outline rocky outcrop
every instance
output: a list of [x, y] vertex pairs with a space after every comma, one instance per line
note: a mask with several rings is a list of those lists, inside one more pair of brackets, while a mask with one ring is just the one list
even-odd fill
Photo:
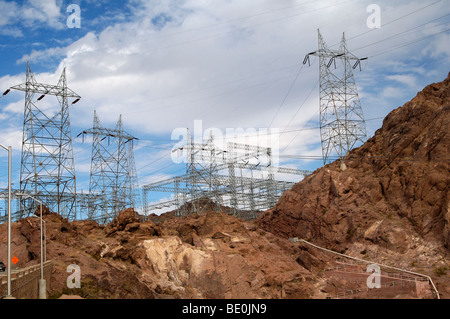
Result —
[[412, 100], [389, 114], [385, 119], [382, 127], [362, 146], [351, 151], [345, 159], [347, 170], [341, 171], [339, 162], [334, 162], [319, 169], [282, 195], [276, 206], [263, 214], [257, 222], [263, 229], [284, 237], [299, 237], [338, 251], [361, 251], [366, 249], [380, 258], [384, 251], [384, 258], [394, 264], [409, 267], [421, 263], [420, 269], [424, 270], [424, 264], [428, 264], [429, 272], [434, 268], [448, 265], [448, 256], [450, 249], [450, 207], [449, 200], [450, 170], [449, 166], [450, 88], [450, 75], [443, 82], [429, 85]]
[[[84, 298], [270, 298], [309, 298], [314, 294], [313, 289], [314, 278], [309, 270], [296, 260], [301, 251], [290, 243], [262, 230], [255, 225], [222, 213], [209, 213], [182, 218], [170, 218], [159, 224], [149, 221], [139, 222], [132, 208], [121, 212], [110, 224], [103, 226], [91, 221], [69, 221], [54, 213], [44, 215], [47, 227], [47, 259], [54, 262], [52, 279], [49, 284], [49, 297], [54, 298], [74, 294]], [[19, 267], [35, 264], [40, 261], [39, 228], [39, 218], [26, 218], [13, 224], [14, 243], [13, 253], [20, 258]], [[81, 272], [81, 288], [68, 289], [66, 280], [70, 274], [67, 270], [68, 265], [79, 265]], [[6, 236], [0, 245], [0, 259], [3, 253], [6, 242]]]
[[[306, 178], [284, 194], [275, 207], [262, 216], [259, 223], [266, 229], [287, 236], [299, 236], [310, 239], [314, 238], [322, 243], [338, 245], [360, 239], [365, 239], [403, 251], [408, 248], [407, 237], [414, 233], [427, 240], [440, 241], [445, 247], [450, 248], [449, 225], [450, 218], [448, 189], [450, 182], [448, 150], [450, 145], [448, 129], [450, 125], [450, 77], [446, 81], [428, 86], [411, 101], [390, 113], [386, 118], [381, 129], [361, 147], [350, 152], [346, 159], [347, 170], [341, 171], [337, 162], [325, 166]], [[382, 233], [386, 229], [394, 230], [392, 232]]]

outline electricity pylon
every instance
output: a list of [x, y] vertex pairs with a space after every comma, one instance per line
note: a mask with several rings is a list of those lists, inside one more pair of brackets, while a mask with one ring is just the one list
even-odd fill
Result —
[[200, 214], [205, 210], [214, 208], [219, 211], [222, 209], [222, 197], [221, 195], [223, 186], [217, 178], [216, 175], [218, 171], [217, 168], [220, 160], [223, 159], [224, 152], [216, 147], [214, 141], [214, 137], [211, 133], [207, 141], [198, 143], [193, 142], [189, 129], [187, 131], [187, 143], [185, 147], [187, 152], [186, 161], [186, 172], [190, 177], [186, 183], [186, 187], [189, 191], [188, 192], [191, 199], [192, 211]]
[[310, 63], [309, 56], [319, 56], [320, 84], [320, 128], [323, 160], [326, 165], [331, 155], [336, 154], [341, 161], [341, 168], [345, 170], [344, 156], [359, 142], [363, 143], [366, 138], [366, 128], [362, 109], [356, 84], [354, 79], [353, 70], [357, 67], [361, 67], [360, 61], [368, 59], [364, 58], [360, 59], [348, 51], [345, 38], [345, 34], [343, 34], [339, 49], [335, 50], [327, 48], [326, 44], [319, 30], [318, 31], [318, 41], [319, 49], [306, 55], [303, 64]]
[[[16, 90], [25, 92], [25, 106], [23, 128], [20, 180], [20, 193], [28, 193], [65, 218], [76, 219], [76, 182], [69, 113], [69, 107], [68, 98], [74, 98], [73, 105], [80, 100], [80, 96], [75, 93], [67, 87], [66, 72], [64, 68], [57, 85], [42, 84], [37, 82], [28, 62], [27, 64], [26, 82], [10, 88]], [[47, 96], [56, 96], [60, 107], [48, 109], [48, 105], [43, 106], [41, 100]], [[29, 214], [33, 208], [23, 201], [21, 206], [23, 211], [28, 210]], [[35, 94], [39, 94], [37, 100]]]
[[133, 152], [133, 141], [138, 139], [124, 131], [121, 116], [120, 116], [115, 129], [110, 129], [102, 127], [96, 112], [94, 110], [94, 119], [92, 128], [81, 133], [78, 136], [92, 135], [92, 150], [89, 193], [88, 206], [88, 219], [95, 220], [105, 223], [112, 220], [119, 212], [127, 208], [133, 207], [135, 203], [134, 196], [135, 192], [134, 187], [136, 181], [135, 176], [134, 163], [129, 162], [134, 160]]

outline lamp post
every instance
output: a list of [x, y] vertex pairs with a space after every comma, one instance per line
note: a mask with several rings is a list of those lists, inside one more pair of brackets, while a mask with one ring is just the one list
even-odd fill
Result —
[[8, 210], [7, 233], [7, 293], [6, 298], [12, 299], [11, 292], [11, 158], [12, 150], [11, 146], [6, 147], [0, 144], [0, 147], [8, 151]]
[[39, 299], [46, 299], [46, 281], [44, 278], [44, 274], [43, 247], [43, 230], [42, 223], [43, 225], [42, 213], [43, 203], [39, 200], [35, 198], [28, 194], [18, 193], [16, 193], [16, 196], [18, 196], [26, 198], [30, 198], [40, 203], [40, 231], [41, 235], [40, 242], [41, 255], [40, 253], [41, 265], [40, 270], [41, 274], [41, 278], [39, 281]]

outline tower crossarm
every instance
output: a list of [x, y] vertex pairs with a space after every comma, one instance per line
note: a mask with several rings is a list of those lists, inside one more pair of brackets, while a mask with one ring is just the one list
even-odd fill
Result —
[[22, 84], [10, 87], [10, 89], [26, 92], [36, 93], [40, 94], [71, 98], [80, 99], [81, 97], [69, 88], [62, 86], [52, 85], [33, 82], [27, 82]]
[[125, 139], [126, 140], [137, 140], [139, 139], [123, 131], [121, 133], [119, 130], [104, 128], [103, 127], [97, 128], [94, 128], [96, 127], [80, 132], [77, 137], [81, 136], [82, 135], [96, 135], [104, 137], [121, 138]]
[[349, 52], [343, 52], [339, 50], [323, 49], [308, 53], [305, 57], [303, 64], [305, 64], [308, 62], [307, 57], [312, 56], [322, 57], [327, 58], [345, 58], [348, 60], [353, 60], [358, 61], [365, 60], [368, 58], [359, 58], [351, 53]]

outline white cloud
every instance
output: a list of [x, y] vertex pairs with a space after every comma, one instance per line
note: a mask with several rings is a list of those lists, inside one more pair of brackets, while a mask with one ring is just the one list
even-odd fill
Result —
[[415, 75], [409, 74], [397, 74], [395, 75], [390, 75], [386, 77], [389, 81], [390, 80], [396, 81], [411, 87], [412, 88], [416, 88], [417, 86], [417, 80]]
[[401, 90], [397, 87], [385, 87], [382, 92], [382, 96], [385, 98], [390, 98], [398, 96]]
[[23, 32], [18, 28], [14, 27], [1, 27], [0, 32], [1, 35], [8, 36], [16, 38], [21, 37], [23, 36]]
[[[68, 86], [82, 97], [82, 101], [71, 107], [72, 132], [75, 137], [79, 132], [92, 126], [93, 109], [96, 109], [104, 127], [114, 127], [118, 117], [122, 113], [126, 129], [142, 140], [169, 139], [173, 129], [180, 127], [192, 127], [195, 120], [202, 120], [204, 128], [216, 127], [224, 132], [226, 128], [266, 128], [273, 121], [273, 128], [293, 130], [318, 123], [319, 98], [317, 88], [310, 93], [318, 79], [318, 61], [303, 68], [297, 81], [292, 84], [306, 54], [317, 49], [317, 28], [319, 27], [328, 45], [338, 44], [345, 30], [349, 50], [361, 57], [369, 56], [362, 73], [355, 71], [355, 77], [363, 98], [365, 114], [372, 117], [384, 115], [403, 101], [397, 101], [430, 80], [433, 73], [422, 63], [424, 54], [432, 57], [449, 53], [448, 34], [388, 52], [400, 44], [418, 40], [433, 28], [421, 29], [394, 36], [445, 14], [444, 2], [408, 16], [409, 13], [427, 5], [421, 1], [378, 1], [382, 11], [382, 29], [370, 31], [366, 25], [368, 3], [359, 1], [324, 1], [284, 0], [276, 1], [208, 0], [156, 1], [132, 0], [126, 5], [131, 8], [132, 18], [100, 20], [109, 22], [100, 32], [90, 31], [75, 42], [32, 51], [16, 59], [20, 62], [33, 61], [32, 66], [53, 57], [63, 57], [54, 74], [36, 74], [37, 81], [56, 84], [63, 66], [67, 67]], [[284, 133], [279, 142], [281, 151], [288, 146], [284, 154], [320, 155], [320, 137], [318, 129]], [[167, 150], [151, 149], [151, 145], [137, 150], [136, 159], [141, 181], [148, 183], [154, 170], [164, 169], [170, 162], [170, 156], [149, 166], [147, 165], [170, 152], [170, 146]], [[60, 5], [56, 0], [47, 2], [48, 12], [37, 1], [29, 2], [35, 13], [29, 14], [30, 24], [41, 22], [47, 14], [46, 26], [58, 28], [58, 21], [62, 24]], [[0, 24], [10, 26], [19, 18], [14, 14], [0, 18]], [[87, 173], [89, 156], [83, 156], [77, 163], [83, 173]], [[22, 111], [23, 105], [10, 105], [7, 112]], [[16, 84], [24, 82], [23, 75], [14, 79]], [[292, 118], [309, 94], [311, 94], [296, 116]], [[16, 5], [18, 13], [25, 9]], [[396, 84], [403, 84], [400, 91]], [[386, 54], [370, 57], [381, 52]], [[6, 84], [1, 77], [0, 84]], [[389, 84], [383, 83], [387, 77]]]
[[0, 16], [0, 26], [4, 27], [12, 23], [17, 19], [18, 13], [20, 9], [18, 4], [14, 2], [5, 1], [1, 0], [3, 1], [0, 1], [0, 12], [3, 12]]
[[25, 55], [15, 62], [18, 64], [22, 64], [28, 62], [32, 63], [40, 60], [44, 60], [52, 58], [61, 58], [66, 54], [67, 50], [68, 49], [57, 47], [53, 47], [55, 48], [50, 48], [43, 50], [34, 50], [29, 54]]
[[[14, 127], [10, 127], [8, 128], [3, 128], [1, 133], [0, 140], [0, 144], [4, 145], [5, 146], [11, 146], [13, 151], [13, 153], [18, 153], [21, 151], [22, 147], [22, 128]], [[5, 152], [0, 152], [1, 156], [5, 156]], [[6, 155], [7, 157], [7, 152]]]
[[[444, 64], [450, 62], [450, 32], [440, 35], [438, 38], [434, 39], [428, 47], [424, 49], [424, 55], [428, 55], [435, 58], [441, 59]], [[450, 22], [449, 24], [447, 27], [450, 27]]]
[[0, 25], [2, 28], [6, 28], [10, 30], [12, 36], [19, 36], [23, 32], [16, 28], [10, 28], [11, 25], [21, 25], [28, 28], [39, 28], [43, 26], [56, 29], [61, 29], [65, 27], [65, 22], [62, 15], [61, 8], [63, 1], [61, 0], [28, 0], [19, 5], [18, 3], [11, 1], [0, 0], [0, 12], [2, 12], [0, 19]]
[[19, 101], [8, 104], [4, 109], [4, 111], [19, 114], [23, 114], [24, 108], [24, 104], [23, 100], [19, 100]]

